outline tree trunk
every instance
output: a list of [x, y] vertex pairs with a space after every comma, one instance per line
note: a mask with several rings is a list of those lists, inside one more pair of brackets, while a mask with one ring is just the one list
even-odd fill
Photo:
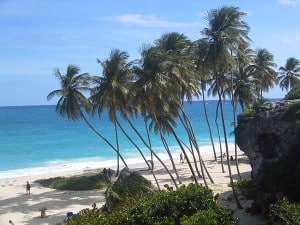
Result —
[[197, 178], [194, 172], [194, 170], [189, 159], [187, 154], [185, 150], [180, 141], [180, 140], [175, 132], [173, 128], [171, 128], [171, 131], [180, 147], [187, 161], [189, 167], [192, 174], [192, 176], [196, 184], [198, 184]]
[[183, 114], [187, 122], [187, 125], [190, 130], [190, 132], [188, 132], [193, 143], [196, 149], [198, 155], [201, 171], [201, 172], [203, 175], [203, 179], [206, 186], [207, 186], [207, 183], [204, 174], [204, 170], [202, 169], [205, 169], [205, 171], [207, 174], [209, 178], [211, 183], [215, 183], [214, 182], [207, 169], [202, 158], [199, 148], [198, 143], [193, 130], [192, 125], [184, 110], [181, 108]]
[[120, 149], [119, 148], [119, 144], [118, 133], [117, 129], [116, 122], [114, 122], [115, 136], [117, 148], [118, 153], [117, 154], [117, 165], [116, 176], [115, 174], [116, 178], [119, 174], [120, 167], [119, 156]]
[[220, 101], [219, 99], [218, 102], [216, 110], [215, 122], [217, 130], [219, 143], [220, 150], [221, 162], [222, 173], [226, 173], [225, 172], [223, 161], [223, 157], [222, 142], [221, 140], [219, 127], [218, 122], [218, 112]]
[[206, 121], [208, 126], [210, 138], [214, 154], [215, 160], [216, 162], [217, 160], [217, 159], [215, 147], [213, 138], [210, 124], [207, 112], [206, 103], [205, 97], [204, 94], [205, 94], [203, 88], [201, 89], [202, 91], [202, 98], [203, 104], [205, 115]]
[[136, 148], [144, 160], [146, 164], [151, 172], [154, 179], [158, 188], [158, 190], [160, 190], [160, 186], [158, 181], [155, 175], [151, 164], [150, 166], [148, 161], [141, 150], [135, 143], [132, 139], [127, 133], [124, 129], [117, 120], [117, 121], [116, 121], [118, 125], [123, 133], [128, 139]]
[[[192, 136], [188, 128], [187, 127], [187, 122], [185, 119], [185, 123], [181, 117], [180, 115], [179, 117], [185, 129], [188, 134], [190, 144], [190, 148], [188, 148], [190, 151], [193, 158], [194, 163], [197, 174], [199, 178], [201, 178], [205, 179], [203, 172], [201, 176], [200, 172], [198, 168], [197, 161], [197, 160], [195, 156], [193, 145]], [[180, 141], [187, 147], [182, 140]], [[199, 153], [198, 154], [199, 156]]]
[[229, 154], [228, 144], [227, 139], [227, 135], [225, 123], [223, 108], [222, 103], [221, 97], [220, 90], [218, 90], [218, 94], [220, 103], [221, 116], [223, 129], [224, 135], [225, 145], [227, 157], [228, 170], [229, 172], [230, 182], [232, 189], [233, 193], [237, 206], [238, 209], [243, 209], [243, 208], [240, 203], [238, 198], [237, 195], [233, 182], [232, 174], [230, 165]]
[[[234, 139], [235, 155], [235, 163], [237, 171], [239, 178], [240, 179], [241, 179], [241, 175], [239, 169], [238, 161], [237, 150], [237, 145], [235, 137]], [[233, 111], [234, 127], [234, 131], [236, 127], [236, 110], [237, 104], [233, 98], [232, 104], [233, 102]]]
[[141, 135], [137, 130], [129, 119], [127, 119], [127, 120], [131, 127], [133, 129], [140, 139], [149, 150], [156, 158], [161, 164], [165, 169], [169, 175], [174, 184], [177, 190], [178, 186], [175, 179], [165, 164], [153, 150], [145, 141], [143, 137]]
[[172, 165], [172, 167], [176, 175], [177, 179], [180, 185], [181, 184], [182, 184], [181, 180], [176, 167], [174, 162], [173, 157], [171, 153], [168, 145], [167, 142], [164, 137], [160, 129], [160, 134], [161, 140], [166, 150]]
[[[146, 118], [145, 120], [144, 118], [144, 122], [147, 135], [148, 143], [151, 149], [152, 149], [151, 141], [149, 131], [147, 124]], [[151, 157], [152, 163], [153, 161], [153, 153], [151, 152], [150, 151]]]
[[96, 130], [86, 118], [82, 112], [81, 111], [81, 116], [83, 119], [92, 130], [104, 141], [117, 153], [125, 166], [126, 167], [128, 167], [123, 157], [111, 143], [98, 131]]

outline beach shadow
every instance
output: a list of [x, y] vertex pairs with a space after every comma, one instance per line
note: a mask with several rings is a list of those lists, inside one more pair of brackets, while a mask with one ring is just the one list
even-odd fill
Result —
[[[22, 194], [16, 194], [16, 197], [4, 199], [0, 200], [1, 210], [1, 214], [12, 214], [20, 212], [24, 214], [28, 217], [33, 214], [33, 217], [22, 224], [48, 224], [54, 225], [53, 221], [59, 222], [63, 222], [64, 219], [66, 219], [66, 213], [71, 210], [73, 205], [89, 205], [91, 209], [92, 203], [96, 203], [104, 202], [104, 190], [84, 191], [61, 191], [42, 187], [34, 183], [33, 182], [32, 189], [32, 194], [30, 195]], [[41, 218], [39, 209], [46, 206], [46, 217]], [[39, 194], [34, 194], [34, 189], [38, 190], [39, 188], [43, 188], [43, 193]], [[66, 211], [61, 213], [55, 213], [63, 210], [65, 207]]]

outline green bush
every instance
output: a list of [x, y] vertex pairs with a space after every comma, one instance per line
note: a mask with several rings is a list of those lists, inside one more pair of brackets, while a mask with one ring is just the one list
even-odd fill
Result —
[[88, 190], [101, 189], [107, 187], [109, 183], [105, 177], [102, 173], [99, 173], [99, 174], [91, 176], [62, 177], [58, 177], [47, 179], [43, 179], [35, 181], [43, 186], [55, 189], [62, 190], [71, 190], [75, 191]]
[[257, 188], [253, 185], [252, 180], [244, 179], [240, 179], [233, 184], [241, 194], [244, 197], [248, 200], [253, 200], [257, 198], [258, 192]]
[[247, 108], [242, 114], [242, 116], [249, 116], [255, 113], [255, 110], [252, 108]]
[[239, 224], [239, 220], [238, 219], [232, 220], [233, 211], [229, 211], [225, 209], [221, 208], [216, 208], [216, 207], [213, 209], [203, 210], [196, 213], [190, 217], [184, 216], [182, 220], [181, 221], [181, 225], [230, 225]]
[[91, 209], [85, 209], [81, 210], [78, 214], [74, 215], [69, 222], [65, 224], [72, 225], [123, 225], [125, 221], [127, 221], [128, 214], [128, 210], [139, 200], [135, 199], [131, 198], [132, 199], [128, 199], [118, 206], [111, 212], [103, 212], [102, 209], [97, 207], [96, 204], [93, 204]]
[[271, 205], [270, 206], [269, 220], [270, 224], [275, 225], [299, 225], [300, 223], [300, 204], [298, 203], [289, 203], [289, 201], [288, 200], [284, 198], [284, 199], [275, 204]]
[[300, 103], [296, 103], [292, 105], [288, 107], [288, 108], [285, 112], [283, 116], [283, 118], [287, 121], [295, 121], [300, 120], [300, 118], [299, 114], [295, 113], [299, 110], [300, 110]]
[[131, 172], [129, 175], [121, 180], [117, 180], [117, 181], [107, 188], [105, 195], [106, 200], [106, 204], [108, 211], [110, 211], [114, 208], [122, 203], [123, 201], [127, 201], [128, 198], [139, 198], [140, 196], [144, 196], [153, 194], [154, 190], [152, 186], [151, 182], [146, 179], [138, 173], [136, 172]]
[[158, 192], [151, 197], [141, 199], [141, 201], [134, 207], [128, 212], [130, 213], [129, 220], [130, 218], [128, 225], [153, 225], [151, 224], [160, 225], [176, 225], [180, 224], [180, 219], [184, 216], [191, 216], [198, 211], [218, 208], [211, 190], [201, 185], [191, 184], [187, 186], [181, 186], [178, 190], [174, 191], [170, 189]]
[[218, 206], [214, 199], [213, 194], [211, 190], [201, 185], [190, 184], [190, 185], [181, 187], [175, 191], [170, 188], [166, 190], [157, 192], [150, 196], [145, 196], [142, 198], [128, 198], [110, 212], [105, 212], [93, 205], [93, 209], [85, 209], [72, 217], [71, 221], [66, 224], [70, 225], [177, 225], [196, 224], [198, 220], [202, 222], [197, 224], [221, 224], [219, 225], [239, 224], [237, 220], [232, 217], [233, 213]]
[[300, 99], [300, 87], [298, 86], [294, 88], [286, 94], [285, 99], [288, 100]]

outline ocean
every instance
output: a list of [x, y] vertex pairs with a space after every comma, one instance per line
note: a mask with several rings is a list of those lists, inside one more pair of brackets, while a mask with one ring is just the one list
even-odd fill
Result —
[[[83, 120], [71, 121], [63, 117], [56, 113], [54, 105], [44, 105], [40, 106], [30, 106], [0, 107], [0, 179], [10, 178], [29, 175], [41, 174], [56, 171], [68, 171], [109, 167], [116, 165], [116, 153], [91, 130]], [[189, 116], [193, 126], [202, 154], [212, 153], [209, 134], [205, 117], [202, 100], [184, 104], [184, 109]], [[96, 116], [90, 119], [93, 126], [115, 145], [114, 132], [114, 126], [109, 120], [105, 111], [100, 118]], [[133, 163], [142, 162], [142, 159], [133, 145], [127, 139], [119, 130], [119, 141], [121, 152], [128, 163]], [[223, 103], [228, 137], [231, 144], [234, 142], [234, 136], [230, 135], [233, 131], [233, 124], [232, 106], [229, 100]], [[211, 100], [206, 102], [207, 110], [213, 130], [213, 134], [217, 149], [218, 151], [218, 145], [217, 132], [215, 124], [215, 112], [217, 104], [217, 100]], [[151, 143], [155, 152], [162, 158], [166, 159], [167, 155], [157, 134], [150, 132]], [[145, 153], [148, 158], [150, 154], [126, 122], [120, 118], [122, 124], [129, 135]], [[167, 139], [172, 151], [176, 154], [181, 152], [175, 139], [170, 135]], [[146, 137], [146, 132], [144, 126], [144, 121], [140, 118], [136, 118], [133, 122], [140, 132]], [[187, 136], [179, 121], [176, 121], [178, 125], [175, 130], [178, 135], [182, 140], [187, 141]], [[221, 134], [223, 134], [221, 124], [219, 123]]]

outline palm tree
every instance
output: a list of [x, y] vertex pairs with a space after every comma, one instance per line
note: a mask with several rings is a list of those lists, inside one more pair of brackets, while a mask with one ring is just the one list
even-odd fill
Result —
[[89, 82], [91, 78], [87, 73], [79, 74], [80, 70], [79, 67], [73, 65], [69, 65], [67, 69], [66, 75], [62, 75], [59, 69], [54, 69], [54, 76], [59, 80], [61, 85], [61, 89], [55, 90], [48, 94], [47, 99], [49, 100], [56, 96], [60, 97], [56, 106], [56, 112], [62, 116], [72, 120], [83, 119], [91, 129], [117, 153], [123, 162], [125, 166], [127, 166], [125, 161], [115, 148], [100, 132], [95, 129], [87, 119], [83, 111], [83, 108], [86, 113], [90, 114], [92, 110], [92, 106], [91, 103], [85, 96], [82, 92], [90, 91]]
[[280, 73], [279, 71], [280, 76], [277, 78], [279, 82], [279, 84], [282, 89], [286, 89], [286, 91], [288, 91], [292, 89], [296, 86], [299, 85], [300, 80], [300, 61], [297, 59], [293, 57], [289, 57], [291, 58], [288, 58], [284, 67], [280, 67], [279, 69]]
[[[126, 51], [120, 51], [119, 48], [111, 51], [110, 57], [106, 61], [97, 60], [102, 68], [102, 77], [99, 77], [93, 81], [96, 85], [92, 91], [92, 94], [90, 98], [93, 102], [94, 108], [98, 113], [100, 117], [104, 109], [107, 109], [108, 114], [110, 119], [114, 125], [115, 133], [116, 146], [118, 152], [120, 151], [119, 146], [119, 142], [117, 124], [117, 112], [120, 111], [122, 116], [126, 114], [124, 110], [126, 108], [127, 96], [129, 92], [129, 87], [128, 83], [129, 79], [128, 76], [131, 76], [131, 68], [132, 62], [126, 63], [129, 56]], [[116, 176], [118, 175], [119, 169], [119, 157], [117, 157], [117, 171]]]
[[276, 76], [277, 74], [274, 69], [276, 65], [273, 61], [273, 55], [266, 49], [257, 49], [255, 53], [255, 54], [252, 66], [254, 75], [254, 78], [259, 82], [257, 83], [258, 89], [258, 102], [261, 104], [263, 100], [263, 92], [267, 91], [271, 88], [273, 88], [276, 81]]
[[[224, 87], [226, 75], [229, 70], [228, 65], [234, 61], [234, 58], [232, 57], [232, 53], [237, 53], [239, 45], [246, 42], [250, 40], [248, 36], [249, 27], [246, 22], [242, 21], [240, 18], [246, 14], [242, 12], [236, 7], [223, 7], [219, 9], [210, 10], [207, 17], [209, 24], [209, 28], [205, 28], [202, 33], [206, 35], [210, 44], [206, 59], [212, 66], [212, 69], [214, 76], [216, 88], [220, 103], [220, 110], [222, 122], [225, 144], [227, 156], [227, 160], [229, 163], [229, 152], [227, 138], [222, 101], [222, 95], [224, 95]], [[233, 190], [233, 192], [238, 208], [242, 208], [236, 194], [235, 189], [233, 184], [233, 180], [230, 165], [228, 162], [228, 169], [230, 178], [230, 182]]]
[[67, 116], [68, 119], [75, 120], [82, 118], [84, 115], [82, 111], [82, 107], [87, 113], [90, 113], [92, 108], [90, 102], [84, 95], [81, 91], [90, 91], [88, 80], [89, 80], [89, 76], [87, 73], [79, 74], [80, 70], [76, 65], [70, 65], [67, 67], [67, 71], [66, 75], [62, 75], [59, 69], [54, 69], [54, 76], [60, 80], [61, 85], [61, 89], [50, 92], [47, 97], [48, 100], [52, 99], [55, 95], [60, 97], [56, 106], [56, 112], [63, 116]]
[[[204, 63], [205, 57], [206, 57], [209, 44], [206, 39], [202, 38], [194, 42], [190, 49], [190, 53], [192, 58], [194, 59], [196, 67], [196, 71], [198, 79], [199, 85], [198, 85], [200, 89], [199, 91], [202, 97], [202, 101], [206, 120], [208, 127], [210, 138], [213, 150], [215, 161], [217, 161], [217, 157], [215, 147], [211, 126], [210, 124], [206, 106], [206, 101], [205, 96], [206, 86], [210, 84], [211, 80], [211, 75], [209, 71], [209, 68], [207, 68], [207, 64]], [[222, 160], [221, 158], [221, 162], [222, 164]], [[222, 166], [223, 168], [223, 163]]]
[[[175, 111], [181, 112], [175, 116], [179, 117], [187, 133], [190, 142], [191, 148], [190, 148], [192, 155], [196, 171], [199, 177], [202, 177], [206, 185], [206, 183], [203, 168], [205, 167], [202, 163], [198, 143], [194, 134], [192, 126], [187, 115], [184, 110], [183, 106], [184, 98], [191, 102], [193, 96], [197, 96], [198, 94], [196, 74], [194, 69], [194, 65], [188, 51], [191, 43], [185, 35], [174, 32], [170, 33], [164, 34], [161, 38], [157, 40], [157, 46], [165, 52], [165, 59], [162, 64], [164, 72], [167, 77], [167, 86], [168, 94], [170, 101], [175, 104], [170, 104], [170, 107], [174, 107]], [[202, 176], [201, 176], [199, 171], [195, 154], [192, 145], [194, 146], [199, 158], [200, 165]], [[189, 162], [188, 158], [187, 160], [188, 164]], [[186, 158], [188, 157], [186, 154]]]

